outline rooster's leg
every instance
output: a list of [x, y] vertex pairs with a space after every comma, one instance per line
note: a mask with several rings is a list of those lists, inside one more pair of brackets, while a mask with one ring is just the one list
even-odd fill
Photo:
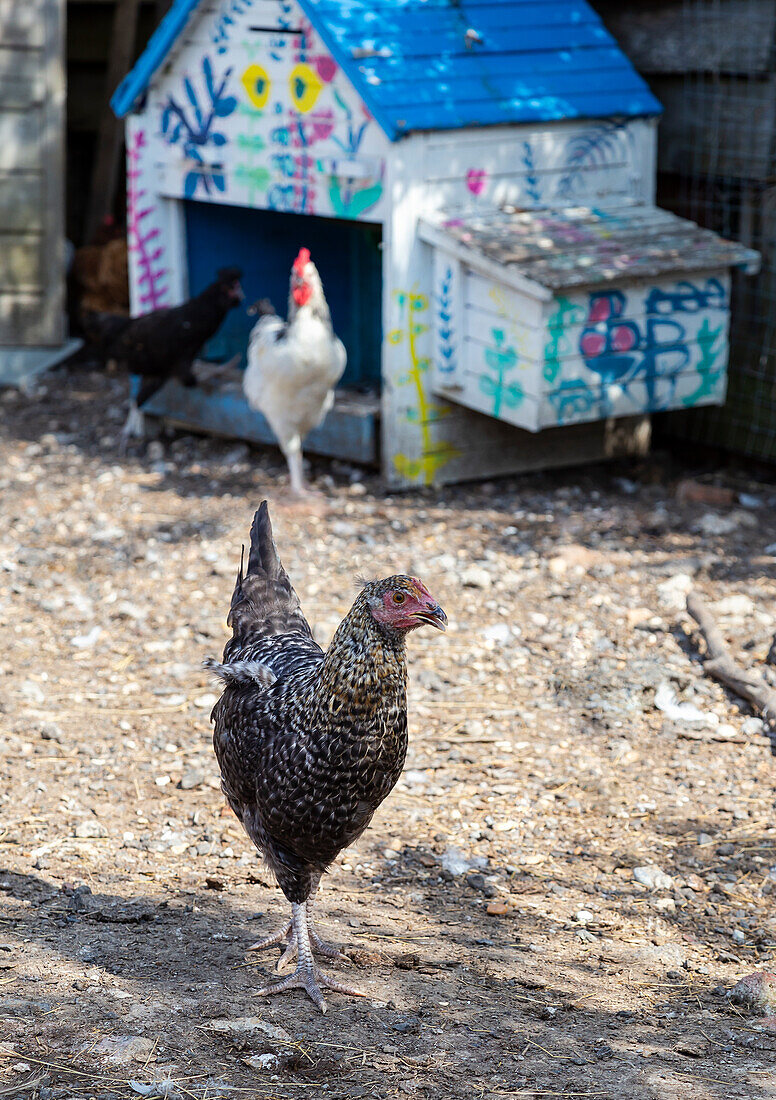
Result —
[[302, 903], [292, 903], [292, 924], [298, 952], [298, 962], [294, 973], [281, 981], [267, 986], [257, 992], [257, 996], [265, 997], [291, 989], [303, 988], [323, 1014], [327, 1011], [321, 988], [354, 996], [369, 996], [362, 991], [329, 978], [316, 966], [313, 957], [308, 924], [307, 902]]
[[282, 447], [287, 462], [290, 478], [290, 488], [293, 496], [304, 496], [307, 492], [304, 478], [302, 453], [300, 436], [296, 435]]

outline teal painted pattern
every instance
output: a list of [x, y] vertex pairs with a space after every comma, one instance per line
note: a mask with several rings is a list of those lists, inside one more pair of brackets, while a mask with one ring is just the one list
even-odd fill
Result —
[[506, 338], [503, 329], [493, 328], [491, 334], [495, 346], [485, 350], [485, 360], [492, 373], [481, 375], [479, 381], [480, 390], [494, 402], [490, 412], [495, 418], [500, 415], [504, 406], [515, 408], [521, 404], [524, 398], [524, 393], [517, 381], [508, 381], [506, 375], [518, 366], [519, 358], [514, 348], [506, 345]]

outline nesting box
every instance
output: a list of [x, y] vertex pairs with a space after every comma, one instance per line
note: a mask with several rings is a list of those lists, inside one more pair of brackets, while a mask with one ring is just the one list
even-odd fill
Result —
[[434, 248], [434, 291], [432, 389], [462, 405], [532, 432], [565, 425], [725, 401], [730, 308], [730, 265], [747, 262], [756, 267], [757, 256], [663, 210], [619, 203], [615, 206], [521, 213], [508, 211], [433, 224], [421, 220], [420, 236]]

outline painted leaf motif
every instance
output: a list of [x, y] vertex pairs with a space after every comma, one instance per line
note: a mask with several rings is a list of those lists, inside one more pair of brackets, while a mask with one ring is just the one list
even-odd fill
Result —
[[332, 178], [329, 194], [335, 214], [341, 217], [347, 217], [354, 218], [374, 205], [382, 195], [382, 184], [378, 183], [355, 192], [348, 198], [343, 197], [339, 180]]
[[489, 375], [482, 375], [479, 379], [479, 388], [486, 396], [495, 397], [498, 392], [498, 385]]
[[214, 85], [212, 64], [208, 57], [204, 57], [203, 60], [202, 67], [208, 93], [212, 101], [215, 97], [214, 92]]
[[211, 135], [213, 143], [217, 146], [222, 146], [226, 144], [227, 140], [226, 136], [222, 133], [218, 132], [215, 132]]
[[517, 362], [517, 355], [514, 349], [511, 347], [505, 350], [501, 350], [490, 348], [485, 351], [485, 359], [487, 364], [497, 370], [502, 371], [508, 370], [515, 366]]
[[197, 187], [199, 179], [199, 174], [196, 172], [189, 172], [186, 176], [184, 184], [184, 194], [185, 198], [190, 199], [194, 197]]
[[197, 124], [201, 128], [203, 124], [203, 117], [196, 92], [189, 78], [184, 78], [184, 87], [186, 94], [193, 109]]
[[214, 111], [217, 116], [222, 118], [230, 115], [236, 110], [237, 104], [236, 98], [232, 96], [228, 96], [220, 99], [214, 103]]

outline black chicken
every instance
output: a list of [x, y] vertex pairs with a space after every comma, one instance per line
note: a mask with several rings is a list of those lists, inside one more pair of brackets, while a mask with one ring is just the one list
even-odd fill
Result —
[[447, 616], [419, 580], [401, 574], [365, 584], [325, 653], [315, 642], [296, 595], [276, 552], [266, 501], [254, 515], [247, 575], [241, 562], [228, 620], [234, 635], [225, 647], [223, 664], [207, 664], [227, 685], [211, 716], [215, 724], [214, 746], [222, 774], [222, 790], [249, 836], [265, 858], [292, 907], [292, 921], [283, 929], [253, 947], [287, 944], [276, 968], [298, 955], [295, 973], [259, 991], [260, 996], [302, 987], [322, 1012], [327, 1011], [320, 987], [359, 996], [363, 994], [324, 975], [314, 963], [313, 952], [340, 959], [340, 951], [322, 942], [312, 924], [312, 907], [320, 879], [337, 854], [362, 835], [374, 813], [398, 780], [407, 750], [405, 638], [409, 631], [426, 623], [444, 631]]
[[177, 306], [161, 308], [132, 319], [110, 314], [95, 313], [84, 314], [82, 321], [87, 337], [107, 360], [112, 360], [132, 373], [142, 376], [143, 380], [136, 398], [130, 400], [130, 411], [122, 433], [122, 447], [130, 436], [143, 437], [142, 406], [172, 377], [189, 387], [198, 383], [192, 367], [194, 359], [205, 343], [214, 336], [230, 309], [234, 308], [244, 297], [240, 282], [242, 271], [237, 267], [220, 269], [217, 279], [196, 296]]

